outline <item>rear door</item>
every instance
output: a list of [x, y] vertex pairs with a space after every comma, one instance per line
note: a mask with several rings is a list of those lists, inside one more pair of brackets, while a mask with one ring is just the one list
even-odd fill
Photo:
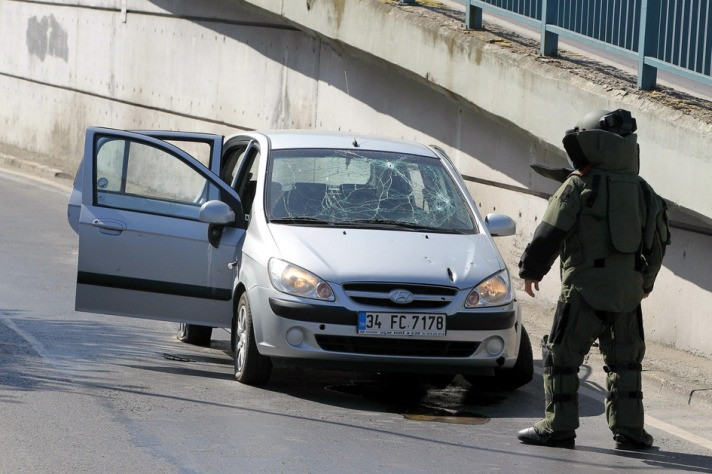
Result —
[[[86, 133], [79, 221], [79, 252], [76, 299], [76, 310], [171, 321], [218, 327], [230, 327], [232, 315], [232, 294], [236, 265], [227, 266], [237, 260], [244, 235], [244, 228], [240, 197], [214, 173], [184, 150], [156, 137], [156, 132], [140, 133], [90, 127]], [[201, 207], [206, 201], [222, 201], [234, 211], [237, 222], [219, 226], [198, 220]], [[171, 141], [190, 142], [191, 134], [185, 133], [171, 136]], [[210, 155], [220, 157], [220, 142], [214, 139]], [[202, 141], [206, 135], [193, 134]]]

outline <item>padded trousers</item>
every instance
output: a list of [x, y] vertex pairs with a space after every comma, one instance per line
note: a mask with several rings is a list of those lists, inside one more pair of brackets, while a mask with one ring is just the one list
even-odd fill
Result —
[[615, 313], [596, 310], [587, 303], [574, 288], [563, 286], [551, 332], [542, 342], [545, 394], [546, 398], [545, 417], [534, 426], [541, 432], [550, 434], [555, 438], [569, 438], [575, 436], [575, 431], [579, 426], [579, 414], [578, 393], [579, 383], [578, 370], [594, 342], [598, 339], [600, 349], [603, 355], [607, 374], [607, 393], [605, 407], [609, 427], [614, 434], [623, 434], [637, 440], [643, 434], [644, 412], [641, 385], [641, 364], [645, 351], [641, 306], [628, 313]]

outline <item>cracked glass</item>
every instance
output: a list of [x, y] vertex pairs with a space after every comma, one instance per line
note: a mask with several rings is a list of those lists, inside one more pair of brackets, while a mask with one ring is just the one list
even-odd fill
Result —
[[457, 233], [475, 233], [477, 228], [468, 205], [449, 173], [438, 158], [407, 154], [362, 150], [318, 149], [274, 150], [270, 170], [266, 208], [269, 220], [278, 223], [367, 227], [374, 226]]

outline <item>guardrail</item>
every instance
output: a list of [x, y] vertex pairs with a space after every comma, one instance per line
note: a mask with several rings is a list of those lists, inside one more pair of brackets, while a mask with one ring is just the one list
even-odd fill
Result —
[[655, 86], [659, 69], [699, 82], [712, 87], [712, 0], [461, 0], [466, 6], [466, 26], [471, 29], [483, 29], [482, 20], [483, 11], [522, 22], [541, 31], [541, 51], [544, 56], [556, 56], [559, 36], [572, 39], [638, 62], [638, 88], [651, 91]]

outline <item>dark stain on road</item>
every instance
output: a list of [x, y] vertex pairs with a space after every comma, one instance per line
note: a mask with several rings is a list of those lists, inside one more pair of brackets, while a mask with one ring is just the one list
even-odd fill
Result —
[[471, 394], [470, 391], [458, 385], [450, 385], [444, 388], [436, 388], [421, 380], [397, 380], [352, 380], [347, 383], [335, 385], [329, 385], [324, 388], [328, 391], [360, 396], [370, 401], [374, 401], [383, 405], [387, 412], [402, 414], [407, 420], [445, 423], [478, 425], [487, 423], [491, 419], [473, 410], [472, 405], [486, 406], [498, 403], [505, 397], [491, 397], [486, 394]]

